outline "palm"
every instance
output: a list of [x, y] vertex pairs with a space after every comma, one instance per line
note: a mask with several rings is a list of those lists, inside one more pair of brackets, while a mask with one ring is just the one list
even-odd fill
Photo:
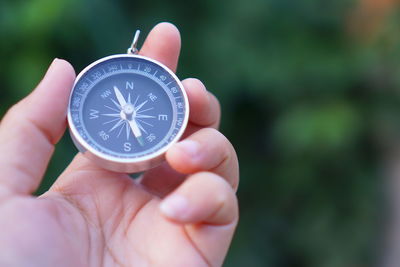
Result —
[[[20, 244], [21, 240], [26, 247], [32, 247], [36, 249], [27, 251], [28, 255], [21, 255], [26, 262], [19, 262], [20, 266], [96, 266], [208, 266], [214, 264], [208, 260], [211, 255], [203, 255], [208, 249], [202, 247], [204, 237], [201, 232], [206, 230], [214, 235], [207, 238], [221, 242], [217, 232], [207, 228], [217, 228], [222, 226], [202, 225], [178, 225], [165, 218], [159, 211], [160, 198], [150, 193], [127, 175], [100, 170], [78, 154], [76, 161], [59, 178], [55, 185], [47, 192], [37, 199], [27, 196], [14, 196], [5, 198], [2, 202], [0, 211], [8, 220], [0, 221], [0, 228], [3, 229], [17, 220], [21, 227], [16, 232], [6, 232], [2, 234], [2, 239], [15, 241], [17, 251], [24, 251]], [[10, 251], [13, 247], [9, 244], [0, 250], [6, 255], [14, 255], [16, 251]], [[220, 233], [221, 238], [236, 227], [234, 222]], [[32, 265], [32, 255], [41, 255], [40, 260], [36, 265]], [[222, 243], [229, 243], [230, 237], [222, 239]], [[177, 177], [164, 177], [169, 181]]]
[[[197, 143], [199, 148], [194, 158], [185, 153], [185, 141], [170, 149], [167, 154], [167, 163], [144, 174], [138, 182], [126, 175], [103, 170], [79, 154], [46, 193], [36, 198], [29, 195], [37, 187], [52, 152], [52, 143], [59, 139], [65, 128], [63, 118], [73, 75], [66, 74], [68, 67], [62, 62], [45, 76], [54, 76], [43, 80], [38, 89], [6, 115], [0, 127], [0, 150], [9, 152], [0, 154], [0, 169], [4, 172], [0, 177], [0, 229], [6, 229], [0, 236], [0, 266], [217, 266], [221, 264], [226, 253], [237, 222], [237, 206], [234, 194], [238, 181], [238, 167], [235, 152], [227, 140], [214, 129], [218, 124], [219, 114], [216, 100], [205, 91], [197, 81], [189, 79], [183, 82], [188, 93], [191, 110], [191, 119], [185, 136], [189, 143]], [[156, 49], [157, 26], [143, 46], [143, 53], [156, 57], [174, 70], [179, 52], [179, 45], [172, 43], [170, 49], [165, 44], [162, 51]], [[190, 208], [171, 215], [159, 209], [165, 195], [182, 195]], [[171, 25], [160, 24], [158, 30], [171, 31]], [[31, 107], [33, 102], [44, 110], [32, 112]], [[44, 91], [55, 86], [59, 91], [52, 92]], [[28, 146], [24, 142], [27, 138], [34, 139]], [[51, 113], [46, 110], [49, 106], [53, 107]], [[176, 38], [167, 35], [161, 38]], [[21, 114], [26, 123], [20, 120]], [[48, 118], [42, 119], [44, 113]]]

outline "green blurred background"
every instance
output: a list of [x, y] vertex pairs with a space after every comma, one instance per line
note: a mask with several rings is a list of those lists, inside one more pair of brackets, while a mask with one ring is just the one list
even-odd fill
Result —
[[[61, 0], [0, 0], [0, 115], [4, 114], [11, 105], [29, 93], [39, 81], [54, 57], [64, 58], [71, 62], [77, 72], [98, 58], [126, 51], [136, 29], [142, 29], [142, 39], [156, 23], [166, 20], [176, 24], [182, 35], [182, 50], [178, 74], [179, 78], [198, 77], [221, 101], [223, 114], [221, 130], [233, 143], [239, 156], [241, 171], [241, 181], [239, 192], [241, 220], [224, 266], [276, 266], [313, 267], [374, 266], [380, 257], [386, 231], [388, 199], [385, 187], [389, 178], [384, 167], [397, 147], [400, 126], [398, 122], [400, 82], [400, 16], [397, 0], [302, 0], [194, 0], [149, 1]], [[67, 134], [59, 144], [40, 190], [45, 191], [72, 158], [76, 150]]]

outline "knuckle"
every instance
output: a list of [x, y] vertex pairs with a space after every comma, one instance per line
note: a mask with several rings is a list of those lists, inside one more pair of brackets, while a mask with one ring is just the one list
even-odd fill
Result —
[[237, 155], [234, 147], [230, 141], [220, 132], [212, 128], [207, 128], [206, 131], [209, 131], [209, 136], [204, 140], [215, 140], [214, 147], [211, 149], [219, 155], [219, 161], [210, 169], [218, 174], [220, 174], [226, 178], [230, 184], [231, 188], [232, 188], [236, 191], [238, 189], [239, 179], [239, 164]]
[[203, 191], [207, 193], [207, 197], [212, 199], [213, 205], [217, 211], [214, 214], [214, 217], [224, 213], [225, 223], [237, 222], [238, 218], [239, 210], [238, 205], [238, 201], [235, 192], [229, 183], [222, 177], [214, 173], [210, 172], [202, 172], [194, 175], [190, 178], [197, 180], [190, 184], [197, 188], [202, 187], [202, 185], [206, 185], [207, 188], [211, 188], [213, 189], [210, 196], [210, 191]]
[[238, 201], [235, 192], [232, 188], [231, 186], [226, 180], [219, 176], [215, 175], [219, 178], [216, 181], [215, 185], [215, 189], [216, 205], [220, 207], [220, 209], [226, 209], [230, 215], [229, 217], [229, 221], [231, 221], [236, 220], [234, 219], [238, 217]]
[[224, 153], [224, 158], [226, 158], [230, 157], [234, 153], [235, 155], [235, 151], [233, 146], [226, 136], [216, 129], [214, 128], [204, 128], [204, 131], [207, 136], [206, 140], [215, 140], [216, 148], [220, 151]]
[[217, 196], [218, 198], [218, 203], [223, 204], [229, 202], [232, 196], [233, 191], [230, 185], [224, 178], [217, 174], [210, 172], [204, 172], [206, 181], [208, 184], [212, 185], [213, 188], [215, 188], [215, 192], [218, 192]]
[[2, 123], [9, 121], [12, 121], [18, 119], [20, 116], [20, 102], [18, 102], [10, 107], [4, 116], [2, 120]]

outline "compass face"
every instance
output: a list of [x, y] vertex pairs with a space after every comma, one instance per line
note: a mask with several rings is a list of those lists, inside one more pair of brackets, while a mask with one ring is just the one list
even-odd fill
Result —
[[79, 74], [71, 94], [68, 117], [71, 133], [81, 146], [102, 158], [114, 160], [128, 160], [133, 161], [156, 156], [165, 152], [170, 145], [178, 140], [182, 134], [187, 123], [188, 111], [188, 104], [186, 95], [181, 84], [175, 75], [163, 65], [153, 60], [144, 57], [133, 55], [117, 55], [100, 59], [89, 66]]

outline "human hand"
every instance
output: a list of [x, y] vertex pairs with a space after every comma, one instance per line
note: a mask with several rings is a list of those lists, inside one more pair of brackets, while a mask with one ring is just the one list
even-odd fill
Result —
[[[76, 76], [70, 64], [62, 60], [55, 60], [39, 85], [32, 93], [9, 110], [0, 124], [0, 266], [186, 266], [220, 266], [224, 259], [238, 220], [238, 208], [235, 192], [238, 185], [238, 164], [235, 152], [228, 140], [216, 130], [219, 124], [220, 112], [218, 101], [205, 88], [201, 82], [195, 79], [187, 79], [182, 82], [188, 94], [190, 108], [189, 124], [183, 140], [172, 147], [166, 154], [166, 163], [145, 173], [136, 181], [124, 174], [103, 170], [79, 153], [48, 191], [37, 198], [31, 195], [40, 183], [56, 144], [64, 133], [66, 126], [66, 113], [69, 94]], [[140, 54], [156, 59], [172, 69], [176, 69], [180, 48], [180, 36], [175, 27], [166, 22], [156, 26], [147, 37]]]

